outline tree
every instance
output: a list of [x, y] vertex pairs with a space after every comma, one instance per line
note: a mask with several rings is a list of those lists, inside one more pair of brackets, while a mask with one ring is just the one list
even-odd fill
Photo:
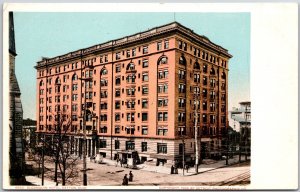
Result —
[[51, 153], [47, 153], [50, 157], [50, 161], [55, 162], [54, 181], [58, 184], [58, 173], [60, 173], [62, 185], [66, 185], [66, 182], [77, 176], [79, 171], [76, 166], [79, 158], [74, 155], [72, 150], [73, 140], [71, 139], [69, 134], [71, 130], [71, 118], [67, 118], [68, 115], [58, 112], [55, 116], [55, 125], [54, 129], [51, 133], [53, 137], [53, 141], [48, 143], [51, 143]]

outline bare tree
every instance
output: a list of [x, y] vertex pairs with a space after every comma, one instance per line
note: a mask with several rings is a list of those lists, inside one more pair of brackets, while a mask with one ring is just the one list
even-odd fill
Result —
[[54, 118], [56, 123], [55, 124], [54, 130], [52, 131], [53, 137], [51, 157], [52, 163], [54, 162], [55, 163], [54, 180], [57, 184], [58, 186], [58, 173], [60, 173], [62, 185], [64, 186], [68, 180], [73, 180], [71, 179], [78, 175], [78, 170], [76, 166], [79, 159], [79, 157], [76, 157], [72, 152], [72, 147], [73, 141], [70, 137], [71, 125], [71, 117], [67, 118], [68, 116], [66, 114], [62, 113], [57, 113]]

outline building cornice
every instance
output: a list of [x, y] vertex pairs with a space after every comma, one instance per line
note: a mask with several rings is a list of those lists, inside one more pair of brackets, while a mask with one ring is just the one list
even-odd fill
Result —
[[36, 69], [43, 68], [50, 65], [54, 65], [58, 63], [86, 56], [90, 54], [95, 54], [99, 52], [103, 52], [112, 51], [113, 49], [117, 49], [122, 47], [131, 45], [132, 44], [165, 34], [170, 33], [174, 33], [179, 32], [184, 35], [191, 38], [201, 44], [230, 58], [233, 56], [227, 52], [229, 51], [218, 45], [211, 42], [207, 37], [199, 35], [195, 33], [190, 29], [184, 26], [177, 22], [172, 23], [150, 29], [146, 31], [138, 33], [132, 35], [117, 39], [113, 40], [100, 44], [78, 50], [62, 55], [51, 58], [44, 58], [40, 61], [37, 62], [37, 66], [35, 66]]

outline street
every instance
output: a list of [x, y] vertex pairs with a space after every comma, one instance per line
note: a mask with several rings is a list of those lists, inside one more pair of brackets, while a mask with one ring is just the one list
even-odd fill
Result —
[[[229, 166], [225, 166], [225, 161], [219, 161], [210, 165], [201, 164], [199, 168], [199, 172], [197, 175], [193, 167], [189, 169], [188, 173], [182, 174], [182, 169], [178, 169], [178, 174], [170, 174], [170, 168], [162, 166], [152, 166], [140, 165], [138, 169], [132, 169], [121, 167], [120, 163], [116, 168], [115, 161], [106, 160], [105, 163], [99, 164], [93, 162], [87, 161], [87, 170], [88, 186], [121, 186], [124, 175], [129, 173], [131, 170], [134, 176], [133, 182], [129, 182], [129, 186], [228, 186], [239, 185], [244, 186], [250, 184], [250, 162], [244, 162], [240, 164], [236, 164], [237, 157], [236, 159], [230, 159], [229, 164], [230, 162], [234, 165]], [[82, 185], [82, 172], [79, 170], [79, 174], [74, 178], [70, 178], [67, 182], [67, 186], [78, 186]], [[47, 170], [45, 174], [45, 181], [53, 181], [54, 169], [53, 164], [46, 163]], [[77, 164], [78, 170], [82, 169], [82, 162], [80, 159]], [[40, 178], [35, 177], [36, 184], [40, 186]], [[54, 181], [51, 186], [55, 186]]]

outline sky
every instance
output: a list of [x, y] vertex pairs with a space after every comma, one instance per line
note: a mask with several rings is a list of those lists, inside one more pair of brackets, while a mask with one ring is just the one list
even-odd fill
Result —
[[132, 13], [101, 13], [97, 12], [75, 13], [70, 12], [66, 13], [60, 12], [14, 12], [14, 18], [15, 36], [17, 57], [16, 58], [16, 74], [22, 95], [21, 96], [23, 108], [23, 119], [27, 118], [36, 119], [36, 71], [34, 67], [41, 57], [53, 57], [90, 46], [144, 31], [151, 28], [173, 22], [174, 20], [191, 29], [196, 33], [207, 37], [213, 42], [227, 49], [233, 57], [229, 62], [228, 105], [228, 110], [239, 106], [239, 102], [244, 101], [250, 101], [250, 13], [208, 13], [192, 12], [186, 13], [182, 12], [154, 13], [150, 12]]

